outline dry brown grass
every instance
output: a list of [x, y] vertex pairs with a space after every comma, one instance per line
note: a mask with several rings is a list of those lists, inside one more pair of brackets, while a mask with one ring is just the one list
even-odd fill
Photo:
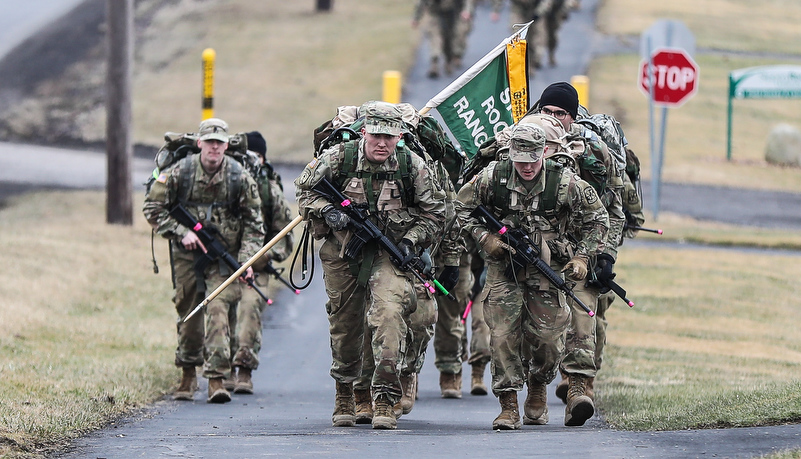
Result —
[[[203, 17], [187, 16], [179, 9], [166, 10], [158, 15], [148, 39], [142, 46], [142, 56], [154, 53], [162, 58], [147, 57], [150, 62], [167, 64], [162, 68], [152, 64], [147, 66], [136, 78], [135, 137], [138, 142], [158, 145], [165, 130], [193, 131], [200, 118], [201, 79], [199, 70], [202, 50], [210, 46], [216, 50], [215, 114], [228, 122], [237, 131], [261, 130], [267, 139], [270, 156], [277, 161], [303, 163], [312, 155], [311, 132], [334, 113], [337, 106], [360, 104], [367, 100], [381, 98], [382, 71], [393, 69], [405, 72], [411, 65], [418, 37], [409, 25], [414, 2], [338, 0], [332, 13], [315, 14], [313, 1], [282, 2], [277, 0], [259, 1], [233, 0], [226, 2], [200, 3]], [[182, 26], [173, 30], [167, 25], [174, 22], [179, 12]], [[168, 50], [177, 47], [179, 42], [182, 55], [171, 57]], [[202, 34], [198, 34], [197, 24], [203, 24]]]

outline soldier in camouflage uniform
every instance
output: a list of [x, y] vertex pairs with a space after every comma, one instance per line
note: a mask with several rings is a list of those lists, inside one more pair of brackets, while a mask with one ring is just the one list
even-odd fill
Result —
[[[492, 372], [493, 392], [500, 400], [502, 411], [493, 422], [493, 429], [519, 429], [521, 425], [516, 394], [527, 381], [544, 393], [548, 383], [555, 377], [564, 348], [564, 334], [571, 316], [564, 294], [531, 266], [514, 273], [514, 280], [504, 275], [514, 250], [470, 213], [480, 204], [495, 214], [505, 226], [524, 231], [532, 241], [540, 247], [542, 259], [557, 271], [566, 272], [570, 279], [581, 281], [586, 277], [588, 260], [602, 250], [608, 227], [608, 217], [594, 189], [568, 168], [544, 161], [546, 135], [542, 128], [532, 124], [518, 124], [512, 132], [509, 149], [500, 153], [502, 160], [493, 162], [460, 189], [457, 201], [457, 213], [465, 231], [471, 234], [486, 255], [487, 269], [485, 319], [491, 331]], [[565, 230], [573, 225], [581, 228], [581, 237], [575, 251], [570, 255], [551, 250], [559, 244], [564, 245], [567, 235]], [[547, 415], [547, 405], [526, 405], [526, 416], [536, 421]]]
[[[232, 323], [232, 367], [231, 381], [234, 385], [229, 389], [236, 393], [253, 394], [252, 371], [259, 367], [259, 354], [262, 341], [262, 326], [261, 317], [267, 304], [261, 296], [253, 289], [243, 289], [241, 301], [236, 309]], [[246, 133], [248, 150], [256, 154], [259, 158], [261, 166], [255, 174], [254, 179], [259, 188], [264, 228], [266, 235], [263, 244], [269, 241], [292, 221], [290, 206], [283, 192], [280, 178], [266, 159], [266, 143], [260, 132], [254, 131]], [[294, 245], [294, 236], [290, 232], [252, 265], [256, 276], [255, 283], [263, 292], [267, 291], [269, 279], [272, 275], [265, 270], [268, 263], [283, 261], [291, 255]]]
[[[597, 134], [582, 124], [574, 122], [580, 117], [577, 91], [568, 83], [559, 82], [546, 87], [537, 105], [540, 112], [558, 119], [568, 133], [565, 142], [568, 150], [575, 159], [578, 172], [595, 186], [609, 217], [609, 229], [602, 253], [590, 259], [591, 279], [611, 278], [625, 219], [622, 206], [623, 179], [623, 168]], [[573, 308], [573, 316], [567, 333], [565, 356], [561, 365], [562, 380], [557, 387], [556, 395], [566, 403], [565, 426], [582, 426], [594, 413], [592, 382], [596, 374], [595, 357], [597, 320], [583, 312], [577, 305], [570, 301]], [[596, 282], [581, 282], [574, 289], [575, 295], [594, 311], [598, 311], [598, 300], [603, 288]], [[568, 228], [574, 239], [579, 239], [579, 227]], [[590, 179], [590, 170], [595, 170], [594, 178]]]
[[[199, 129], [200, 154], [189, 155], [158, 175], [148, 191], [143, 208], [144, 215], [157, 233], [170, 240], [176, 291], [174, 299], [179, 318], [178, 327], [179, 344], [176, 354], [176, 365], [183, 368], [183, 379], [177, 391], [188, 395], [189, 400], [196, 384], [195, 367], [198, 363], [197, 334], [203, 327], [199, 314], [186, 324], [180, 321], [197, 304], [196, 297], [220, 285], [233, 271], [221, 261], [212, 263], [201, 273], [194, 270], [195, 262], [206, 250], [199, 238], [192, 229], [180, 225], [168, 212], [173, 206], [180, 203], [200, 222], [219, 231], [221, 242], [241, 264], [257, 253], [265, 238], [258, 187], [246, 170], [235, 160], [224, 153], [228, 144], [228, 126], [223, 120], [211, 118], [201, 122]], [[203, 376], [209, 379], [207, 402], [222, 403], [232, 400], [223, 385], [223, 378], [230, 376], [231, 364], [229, 309], [235, 308], [241, 297], [241, 284], [232, 284], [205, 307], [205, 333], [203, 341]], [[196, 278], [196, 289], [191, 289], [190, 270]], [[243, 277], [253, 278], [253, 270], [249, 267]]]
[[475, 0], [418, 0], [412, 24], [416, 28], [422, 19], [424, 26], [424, 31], [429, 40], [430, 48], [430, 66], [427, 74], [428, 78], [438, 78], [440, 74], [440, 66], [444, 67], [445, 74], [449, 75], [461, 67], [467, 43], [467, 38], [472, 27], [475, 5]]
[[[561, 0], [510, 0], [510, 26], [521, 25], [533, 21], [526, 34], [527, 50], [527, 55], [529, 62], [529, 77], [533, 78], [537, 69], [541, 68], [541, 60], [545, 43], [546, 30], [545, 29], [545, 20], [547, 13], [551, 10], [553, 2]], [[504, 0], [493, 0], [493, 10], [491, 14], [491, 20], [494, 22], [499, 19], [499, 14], [503, 7]]]
[[[375, 404], [372, 426], [376, 429], [393, 429], [398, 425], [392, 407], [401, 400], [402, 393], [399, 371], [406, 349], [409, 316], [417, 308], [416, 279], [391, 261], [389, 255], [373, 241], [365, 244], [356, 260], [346, 259], [343, 248], [352, 235], [350, 219], [346, 213], [312, 188], [323, 178], [331, 180], [356, 206], [368, 208], [372, 220], [408, 259], [428, 247], [442, 233], [445, 216], [444, 193], [423, 160], [399, 143], [404, 128], [400, 110], [394, 105], [382, 102], [367, 102], [359, 110], [364, 117], [363, 138], [330, 147], [309, 163], [295, 182], [300, 213], [309, 223], [312, 237], [326, 239], [319, 251], [329, 300], [326, 305], [333, 358], [331, 374], [336, 381], [336, 401], [332, 421], [334, 426], [355, 426], [355, 404], [352, 384], [360, 375], [363, 346], [372, 345], [375, 367], [372, 379], [372, 394]], [[411, 191], [399, 177], [402, 166], [408, 170]], [[370, 343], [363, 342], [365, 319], [372, 338]]]

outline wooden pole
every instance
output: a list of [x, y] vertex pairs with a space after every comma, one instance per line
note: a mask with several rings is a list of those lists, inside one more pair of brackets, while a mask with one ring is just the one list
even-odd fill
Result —
[[131, 91], [133, 48], [133, 0], [107, 0], [108, 49], [106, 91], [107, 124], [106, 129], [107, 167], [107, 224], [120, 224], [129, 226], [133, 224], [133, 215], [131, 169], [132, 148], [131, 133]]

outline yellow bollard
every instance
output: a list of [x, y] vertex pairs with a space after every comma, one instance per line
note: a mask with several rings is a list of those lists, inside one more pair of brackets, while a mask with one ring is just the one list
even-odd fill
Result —
[[589, 78], [584, 75], [576, 75], [571, 78], [570, 83], [577, 91], [580, 104], [589, 110]]
[[400, 103], [401, 99], [401, 72], [393, 70], [388, 70], [383, 72], [383, 101], [395, 104]]
[[214, 117], [213, 102], [214, 65], [215, 62], [216, 52], [211, 48], [207, 48], [202, 53], [202, 120], [208, 119]]

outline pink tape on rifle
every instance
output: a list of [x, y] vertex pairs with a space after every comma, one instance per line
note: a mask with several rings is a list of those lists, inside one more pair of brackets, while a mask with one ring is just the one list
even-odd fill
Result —
[[197, 232], [203, 228], [202, 224], [199, 222], [194, 226], [193, 230]]
[[507, 227], [504, 226], [497, 232], [502, 235], [507, 231]]
[[348, 198], [341, 203], [342, 208], [343, 207], [346, 207], [350, 205], [351, 203], [351, 202]]

